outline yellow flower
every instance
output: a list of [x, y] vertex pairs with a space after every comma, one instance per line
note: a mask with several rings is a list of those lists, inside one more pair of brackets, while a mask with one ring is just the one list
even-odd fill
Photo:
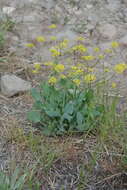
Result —
[[107, 53], [112, 53], [112, 49], [108, 49], [108, 48], [104, 50], [106, 54]]
[[48, 83], [52, 85], [55, 84], [56, 84], [57, 80], [56, 77], [51, 77], [48, 81]]
[[78, 36], [76, 39], [76, 41], [83, 41], [85, 39], [81, 36]]
[[49, 62], [42, 63], [46, 66], [53, 66], [54, 64], [54, 63], [49, 61]]
[[39, 36], [35, 39], [39, 42], [45, 42], [46, 41], [45, 37], [41, 36]]
[[89, 72], [94, 72], [94, 68], [88, 67], [87, 70]]
[[85, 68], [83, 63], [77, 63], [77, 68], [79, 68], [82, 69], [80, 68], [84, 69], [85, 69]]
[[78, 79], [74, 79], [73, 81], [78, 87], [80, 85], [81, 81]]
[[99, 57], [99, 59], [104, 59], [104, 55], [100, 54]]
[[67, 45], [67, 43], [63, 41], [63, 42], [60, 43], [59, 46], [62, 50], [62, 48], [67, 48], [68, 43]]
[[39, 63], [34, 63], [34, 67], [37, 71], [38, 70], [41, 68], [41, 64]]
[[55, 48], [51, 48], [50, 51], [51, 52], [53, 57], [61, 56], [60, 55], [61, 53], [56, 49]]
[[68, 39], [64, 39], [63, 42], [68, 44], [69, 42], [69, 40]]
[[107, 67], [106, 69], [105, 67], [104, 72], [110, 72], [110, 71]]
[[54, 68], [56, 72], [63, 72], [65, 68], [63, 64], [57, 64]]
[[50, 29], [54, 29], [58, 27], [54, 24], [50, 25], [48, 28]]
[[95, 59], [95, 57], [91, 55], [87, 56], [83, 56], [81, 57], [82, 59], [87, 61], [91, 61]]
[[70, 77], [80, 75], [82, 74], [84, 70], [82, 69], [78, 69], [76, 70], [75, 70], [69, 73], [68, 76]]
[[29, 43], [24, 46], [32, 48], [35, 46], [33, 43]]
[[118, 48], [119, 47], [119, 43], [115, 41], [114, 40], [111, 44], [112, 48]]
[[56, 41], [57, 39], [57, 37], [56, 36], [52, 36], [49, 38], [53, 41]]
[[124, 72], [127, 68], [127, 64], [123, 63], [122, 63], [115, 65], [114, 69], [116, 72], [116, 73], [120, 74]]
[[32, 70], [32, 73], [37, 74], [39, 72], [36, 68], [35, 70]]
[[85, 82], [87, 82], [88, 83], [96, 80], [96, 76], [93, 74], [87, 74], [84, 78]]
[[76, 70], [79, 69], [75, 66], [72, 66], [71, 68], [72, 70]]
[[67, 77], [63, 74], [61, 74], [60, 77], [61, 79], [65, 79]]
[[99, 52], [100, 50], [100, 48], [96, 47], [94, 49], [95, 52]]
[[117, 84], [114, 82], [112, 82], [112, 86], [111, 84], [112, 88], [116, 88]]
[[81, 45], [76, 45], [72, 47], [72, 51], [73, 51], [86, 52], [87, 50], [87, 49], [84, 45], [80, 44]]

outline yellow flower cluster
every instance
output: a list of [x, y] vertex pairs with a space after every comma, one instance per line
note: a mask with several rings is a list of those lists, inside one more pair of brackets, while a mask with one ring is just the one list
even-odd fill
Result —
[[24, 46], [31, 48], [33, 48], [35, 45], [32, 43], [28, 43]]
[[37, 42], [45, 42], [46, 41], [45, 37], [41, 36], [38, 36], [36, 39]]
[[104, 56], [105, 55], [101, 54], [97, 57], [100, 59], [104, 59]]
[[34, 70], [32, 70], [32, 73], [37, 74], [41, 68], [41, 64], [37, 62], [38, 63], [34, 63]]
[[119, 43], [115, 41], [114, 40], [111, 44], [112, 48], [118, 48], [119, 47]]
[[60, 49], [65, 48], [67, 48], [69, 40], [66, 39], [64, 40], [63, 41], [58, 44], [60, 45], [58, 45]]
[[57, 57], [61, 55], [60, 50], [59, 52], [56, 48], [58, 47], [53, 47], [55, 48], [51, 48], [50, 51], [51, 52], [53, 57]]
[[48, 28], [50, 29], [54, 29], [58, 27], [54, 24], [50, 25]]
[[94, 72], [94, 68], [90, 67], [87, 68], [88, 72]]
[[55, 64], [54, 70], [57, 72], [63, 72], [65, 68], [66, 67], [62, 64], [57, 64], [56, 66]]
[[91, 61], [95, 59], [95, 57], [91, 55], [87, 56], [82, 56], [81, 58], [86, 61]]
[[48, 66], [54, 66], [54, 63], [50, 61], [46, 62], [44, 62], [43, 65]]
[[66, 79], [66, 76], [63, 74], [61, 74], [60, 77], [62, 79]]
[[73, 51], [86, 52], [87, 50], [87, 49], [84, 45], [80, 44], [78, 45], [76, 45], [72, 47], [72, 51]]
[[50, 77], [48, 81], [48, 83], [52, 85], [56, 84], [57, 80], [56, 77]]
[[75, 66], [72, 66], [71, 69], [73, 70], [77, 70], [79, 68]]
[[80, 36], [79, 35], [76, 39], [76, 41], [84, 41], [84, 37]]
[[106, 53], [112, 53], [113, 51], [114, 50], [108, 48], [103, 51]]
[[117, 84], [114, 82], [112, 82], [112, 86], [111, 84], [112, 88], [116, 88]]
[[127, 64], [123, 63], [121, 63], [116, 65], [115, 65], [114, 69], [116, 73], [120, 74], [124, 72], [127, 68]]
[[89, 83], [95, 81], [96, 80], [96, 76], [93, 74], [87, 74], [84, 78], [85, 82]]
[[53, 41], [56, 41], [57, 39], [57, 37], [56, 36], [52, 36], [49, 38]]
[[96, 47], [94, 49], [95, 52], [99, 52], [100, 50], [100, 48]]
[[73, 82], [77, 85], [75, 86], [79, 86], [81, 82], [79, 79], [74, 79]]
[[104, 71], [105, 72], [110, 72], [109, 68], [105, 68]]
[[81, 75], [83, 73], [83, 69], [78, 69], [72, 72], [70, 72], [69, 76], [74, 76]]

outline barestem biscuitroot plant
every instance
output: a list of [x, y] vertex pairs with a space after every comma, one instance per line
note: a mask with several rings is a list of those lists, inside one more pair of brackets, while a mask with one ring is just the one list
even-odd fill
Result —
[[[76, 40], [76, 45], [70, 48], [68, 45], [70, 40], [64, 39], [58, 42], [56, 37], [51, 37], [55, 46], [50, 48], [51, 56], [53, 57], [53, 61], [42, 63], [35, 63], [33, 71], [34, 74], [38, 74], [44, 67], [48, 67], [49, 71], [49, 76], [47, 81], [41, 83], [38, 89], [32, 89], [31, 94], [34, 100], [34, 103], [32, 109], [28, 114], [28, 119], [34, 123], [38, 123], [38, 127], [47, 135], [60, 135], [68, 133], [90, 131], [96, 129], [108, 120], [106, 112], [110, 112], [111, 102], [109, 104], [107, 99], [109, 88], [113, 89], [118, 85], [114, 82], [110, 82], [111, 78], [117, 73], [119, 74], [123, 73], [127, 66], [125, 63], [119, 63], [111, 70], [109, 67], [105, 66], [104, 61], [110, 53], [109, 57], [113, 57], [115, 54], [115, 48], [118, 48], [119, 44], [116, 42], [112, 42], [111, 48], [107, 49], [102, 52], [99, 47], [94, 47], [91, 55], [88, 50], [84, 44], [84, 38], [80, 36]], [[36, 39], [38, 43], [46, 43], [46, 39], [42, 36], [40, 36]], [[34, 44], [29, 43], [27, 46], [29, 48], [35, 48]], [[100, 74], [97, 76], [97, 69], [99, 63]], [[65, 62], [63, 65], [63, 57], [65, 61], [65, 57], [68, 57]], [[111, 114], [116, 114], [115, 111]], [[110, 80], [108, 79], [110, 74]]]
[[68, 79], [61, 79], [59, 82], [59, 87], [51, 86], [50, 84], [46, 83], [41, 84], [40, 89], [41, 90], [33, 89], [31, 90], [32, 98], [33, 96], [35, 102], [34, 104], [31, 112], [29, 112], [28, 117], [32, 122], [39, 123], [44, 133], [48, 135], [63, 134], [67, 132], [72, 132], [77, 131], [81, 132], [95, 128], [99, 123], [101, 119], [104, 112], [104, 106], [102, 105], [97, 104], [94, 99], [95, 99], [94, 92], [93, 90], [89, 88], [84, 90], [85, 89], [78, 89], [73, 83], [69, 82], [68, 83]]

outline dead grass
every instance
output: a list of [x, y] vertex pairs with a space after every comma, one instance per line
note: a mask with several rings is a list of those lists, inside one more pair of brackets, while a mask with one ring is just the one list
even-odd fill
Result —
[[[112, 153], [110, 148], [105, 147], [101, 146], [97, 140], [96, 136], [92, 135], [86, 137], [85, 135], [78, 136], [60, 137], [55, 138], [43, 136], [41, 132], [30, 127], [29, 132], [30, 133], [26, 133], [20, 125], [19, 121], [15, 117], [11, 116], [0, 120], [1, 124], [0, 126], [0, 130], [2, 138], [6, 139], [7, 150], [9, 154], [8, 167], [9, 170], [14, 170], [14, 168], [18, 166], [22, 168], [26, 169], [32, 172], [32, 176], [29, 177], [33, 180], [38, 179], [39, 182], [44, 181], [43, 187], [51, 189], [56, 189], [61, 188], [60, 183], [65, 185], [66, 179], [68, 182], [67, 188], [72, 189], [79, 187], [79, 189], [84, 189], [84, 187], [88, 188], [90, 184], [97, 187], [97, 189], [101, 189], [100, 187], [106, 188], [108, 189], [113, 188], [116, 186], [120, 188], [123, 180], [123, 186], [127, 187], [125, 182], [126, 174], [123, 170], [121, 166], [121, 159], [123, 155], [117, 152]], [[119, 178], [119, 182], [118, 184], [117, 178]], [[70, 181], [67, 180], [67, 175]], [[96, 176], [96, 178], [93, 177]]]

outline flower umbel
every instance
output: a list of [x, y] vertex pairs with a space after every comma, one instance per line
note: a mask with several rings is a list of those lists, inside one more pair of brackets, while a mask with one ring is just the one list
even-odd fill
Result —
[[50, 25], [48, 28], [50, 29], [54, 29], [58, 27], [54, 24]]
[[112, 82], [112, 86], [111, 84], [112, 88], [116, 88], [117, 84], [114, 82]]
[[53, 41], [56, 41], [57, 39], [57, 37], [56, 36], [52, 36], [49, 38]]
[[76, 39], [76, 41], [84, 41], [84, 37], [80, 36], [79, 35]]
[[81, 82], [79, 79], [74, 79], [73, 82], [77, 85], [75, 86], [79, 86]]
[[122, 63], [115, 65], [114, 69], [116, 72], [116, 73], [120, 74], [124, 72], [127, 68], [127, 64], [123, 63]]
[[34, 63], [34, 68], [38, 70], [40, 70], [41, 66], [41, 64], [39, 63]]
[[56, 84], [57, 80], [56, 77], [51, 77], [48, 81], [48, 83], [52, 85]]
[[33, 43], [29, 43], [25, 45], [26, 47], [33, 48], [35, 45]]
[[91, 55], [87, 56], [82, 56], [82, 59], [86, 61], [91, 61], [95, 59], [95, 57]]
[[65, 68], [63, 64], [57, 64], [54, 68], [56, 72], [63, 72]]
[[86, 52], [87, 50], [87, 49], [84, 45], [80, 44], [78, 45], [76, 45], [72, 47], [72, 51], [73, 51]]
[[100, 48], [96, 47], [94, 49], [95, 52], [99, 52], [100, 50]]
[[51, 52], [53, 57], [61, 56], [60, 55], [61, 53], [56, 49], [55, 48], [51, 48], [50, 51]]
[[39, 36], [36, 38], [37, 42], [45, 42], [46, 41], [45, 37], [41, 36]]
[[95, 81], [96, 80], [96, 76], [93, 74], [87, 74], [84, 78], [85, 82], [89, 83]]
[[119, 43], [115, 41], [114, 40], [111, 44], [112, 48], [118, 48], [119, 47]]

